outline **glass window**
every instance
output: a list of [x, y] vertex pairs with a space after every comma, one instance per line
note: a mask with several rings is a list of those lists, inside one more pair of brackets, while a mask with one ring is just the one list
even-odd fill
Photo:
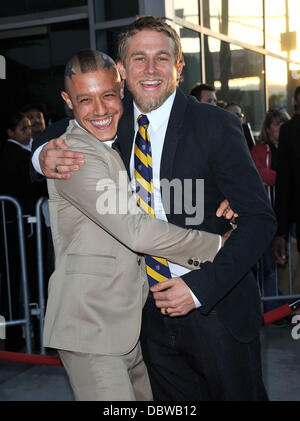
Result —
[[110, 56], [115, 60], [117, 59], [118, 49], [118, 39], [119, 33], [125, 29], [125, 27], [120, 27], [116, 28], [109, 28], [105, 30], [100, 30], [96, 32], [96, 43], [97, 49], [104, 52]]
[[18, 38], [4, 39], [1, 40], [1, 53], [5, 57], [7, 65], [7, 76], [4, 82], [5, 89], [0, 99], [0, 110], [1, 117], [10, 110], [17, 109], [30, 102], [41, 102], [45, 104], [48, 112], [51, 116], [52, 121], [64, 117], [65, 114], [63, 101], [60, 95], [64, 82], [64, 70], [67, 60], [73, 56], [79, 49], [90, 48], [89, 37], [88, 20], [68, 22], [40, 27], [40, 35], [31, 36], [28, 30], [29, 35]]
[[247, 43], [258, 46], [263, 46], [264, 41], [263, 32], [263, 0], [252, 0], [247, 2], [239, 0], [229, 0], [225, 1], [219, 0], [203, 0], [203, 22], [205, 26], [216, 32], [218, 32]]
[[285, 61], [281, 60], [268, 56], [266, 56], [266, 78], [268, 97], [268, 108], [287, 108], [287, 85], [288, 81], [287, 74], [287, 64]]
[[286, 15], [285, 0], [265, 0], [266, 25], [266, 49], [275, 53], [284, 54], [281, 50], [281, 33], [286, 32]]
[[137, 0], [123, 1], [125, 0], [95, 0], [95, 18], [96, 22], [100, 22], [118, 19], [120, 19], [137, 15], [139, 10], [139, 1]]
[[182, 0], [174, 0], [174, 2], [175, 16], [179, 17], [195, 24], [199, 24], [199, 11], [198, 0], [188, 0], [190, 1]]
[[[300, 35], [299, 24], [300, 8], [300, 4], [299, 0], [289, 0], [288, 5], [289, 9], [288, 14], [289, 12], [289, 25], [288, 30], [292, 32], [292, 31], [296, 31], [296, 48], [291, 50], [290, 53], [290, 58], [291, 58], [296, 61], [300, 62]], [[295, 66], [294, 65], [294, 69], [300, 69], [299, 65]], [[300, 79], [298, 82], [299, 82], [300, 85]]]
[[199, 33], [186, 28], [181, 27], [177, 26], [176, 29], [181, 39], [181, 41], [185, 63], [185, 67], [183, 69], [183, 80], [180, 84], [181, 89], [188, 94], [194, 85], [202, 80], [201, 68], [200, 53], [200, 42]]
[[46, 11], [60, 9], [65, 8], [69, 8], [87, 5], [87, 0], [31, 0], [21, 1], [1, 0], [0, 17], [16, 16], [20, 15]]
[[[300, 62], [300, 39], [299, 22], [300, 8], [300, 4], [299, 0], [288, 0], [288, 13], [289, 17], [288, 22], [288, 31], [292, 32], [295, 31], [296, 33], [296, 45], [292, 46], [295, 47], [288, 52], [289, 57], [295, 61]], [[294, 113], [293, 100], [294, 92], [297, 86], [300, 86], [300, 64], [289, 63], [288, 82], [288, 109], [292, 115]]]
[[209, 84], [214, 85], [217, 90], [217, 99], [229, 102], [234, 101], [240, 103], [245, 112], [247, 120], [251, 125], [254, 132], [258, 131], [260, 126], [261, 118], [265, 111], [264, 85], [264, 56], [249, 50], [243, 49], [235, 45], [218, 40], [211, 37], [205, 36], [204, 40], [205, 58], [206, 82]]

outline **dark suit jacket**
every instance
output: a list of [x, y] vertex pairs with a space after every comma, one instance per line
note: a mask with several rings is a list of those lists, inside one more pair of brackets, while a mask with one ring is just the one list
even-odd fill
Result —
[[[195, 98], [184, 95], [178, 88], [170, 117], [162, 154], [160, 175], [162, 179], [193, 179], [204, 179], [204, 220], [202, 224], [188, 227], [206, 230], [213, 233], [222, 234], [232, 228], [224, 218], [217, 218], [215, 214], [219, 204], [226, 196], [232, 208], [239, 214], [238, 227], [212, 263], [203, 263], [200, 271], [194, 271], [182, 277], [201, 302], [200, 312], [207, 314], [214, 308], [227, 328], [238, 340], [248, 342], [257, 335], [261, 324], [260, 299], [256, 281], [250, 269], [258, 260], [273, 238], [276, 228], [275, 217], [262, 183], [251, 157], [238, 119], [232, 114], [219, 108], [206, 104], [200, 104]], [[133, 109], [131, 96], [127, 92], [124, 101], [124, 113], [120, 121], [118, 131], [118, 139], [115, 145], [122, 157], [128, 172], [134, 135]], [[169, 214], [168, 221], [185, 228], [185, 221], [189, 214], [175, 214], [173, 202]], [[55, 138], [61, 133], [55, 133]]]
[[300, 251], [300, 214], [299, 210], [300, 202], [300, 198], [299, 194], [300, 188], [299, 165], [300, 159], [300, 115], [295, 115], [292, 119], [283, 124], [280, 129], [278, 155], [277, 174], [275, 192], [275, 208], [278, 224], [277, 234], [287, 236], [292, 222], [296, 222], [296, 230], [298, 250]]
[[[202, 304], [201, 313], [207, 314], [214, 308], [226, 326], [238, 340], [249, 341], [257, 335], [261, 324], [260, 301], [257, 283], [250, 269], [258, 260], [272, 240], [276, 229], [275, 217], [259, 175], [252, 160], [238, 119], [232, 114], [217, 107], [197, 102], [193, 97], [186, 96], [178, 88], [170, 117], [162, 154], [160, 174], [161, 179], [180, 179], [183, 184], [184, 179], [204, 179], [204, 219], [202, 224], [191, 228], [201, 229], [222, 235], [232, 227], [224, 218], [217, 218], [215, 214], [219, 204], [224, 198], [228, 199], [232, 208], [239, 214], [238, 227], [232, 234], [225, 246], [218, 254], [213, 263], [207, 262], [201, 265], [201, 271], [193, 271], [182, 277]], [[127, 95], [124, 105], [124, 114], [119, 124], [117, 144], [128, 172], [134, 134], [132, 99]], [[186, 218], [192, 216], [185, 213], [176, 214], [171, 202], [170, 212], [167, 216], [169, 222], [184, 227]], [[193, 195], [195, 200], [195, 189]]]

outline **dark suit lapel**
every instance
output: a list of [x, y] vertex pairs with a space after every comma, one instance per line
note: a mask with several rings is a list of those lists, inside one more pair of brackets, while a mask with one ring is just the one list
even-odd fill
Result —
[[130, 160], [133, 143], [134, 135], [133, 107], [133, 103], [132, 98], [130, 93], [126, 89], [125, 96], [123, 102], [124, 111], [123, 115], [120, 120], [118, 127], [117, 134], [117, 139], [114, 144], [114, 148], [118, 151], [123, 161], [130, 178]]
[[166, 133], [164, 143], [161, 160], [160, 175], [160, 179], [166, 179], [171, 180], [172, 178], [173, 168], [175, 164], [174, 162], [177, 146], [184, 134], [183, 129], [184, 115], [186, 110], [187, 104], [187, 99], [181, 90], [177, 89], [176, 94], [170, 116]]

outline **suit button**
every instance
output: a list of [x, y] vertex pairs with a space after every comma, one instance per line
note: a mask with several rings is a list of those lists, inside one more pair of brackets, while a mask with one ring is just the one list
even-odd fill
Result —
[[194, 266], [198, 267], [197, 266], [199, 265], [199, 261], [194, 261]]
[[191, 265], [195, 262], [191, 259], [189, 259], [188, 262], [189, 265]]

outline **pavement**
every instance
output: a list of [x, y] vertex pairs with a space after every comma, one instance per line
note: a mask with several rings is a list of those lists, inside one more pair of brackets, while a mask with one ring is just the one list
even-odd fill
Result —
[[[275, 325], [264, 326], [261, 330], [262, 355], [263, 375], [265, 384], [271, 401], [300, 401], [300, 325], [292, 324], [279, 326]], [[23, 401], [45, 402], [46, 401], [60, 401], [69, 402], [74, 400], [67, 376], [62, 366], [50, 366], [30, 365], [22, 363], [16, 363], [0, 361], [0, 402]]]

